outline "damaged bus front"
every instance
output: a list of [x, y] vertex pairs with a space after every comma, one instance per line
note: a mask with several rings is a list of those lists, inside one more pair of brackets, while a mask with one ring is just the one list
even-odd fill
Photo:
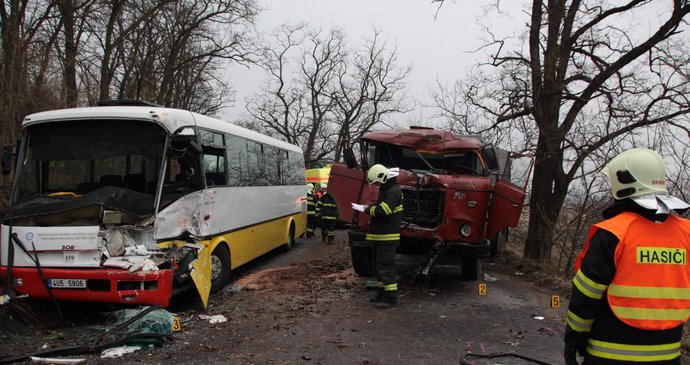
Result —
[[340, 218], [352, 223], [352, 229], [348, 232], [354, 269], [359, 275], [368, 276], [374, 272], [371, 244], [364, 239], [370, 218], [353, 210], [350, 203], [371, 204], [377, 199], [377, 187], [367, 184], [365, 179], [367, 167], [377, 164], [399, 168], [397, 179], [403, 194], [403, 213], [399, 251], [403, 252], [421, 249], [429, 254], [429, 259], [419, 272], [427, 277], [432, 267], [441, 259], [447, 264], [460, 266], [464, 278], [478, 280], [481, 270], [481, 259], [497, 254], [505, 245], [508, 227], [517, 226], [525, 196], [525, 186], [516, 186], [510, 182], [510, 161], [509, 154], [475, 138], [427, 128], [414, 127], [410, 129], [398, 129], [367, 133], [360, 142], [361, 159], [358, 164], [353, 152], [348, 151], [347, 165], [333, 164], [330, 175], [329, 191], [336, 198]]
[[[242, 150], [247, 152], [246, 140], [236, 135], [244, 132], [237, 126], [237, 134], [219, 132], [227, 123], [186, 111], [149, 106], [104, 106], [100, 107], [57, 110], [30, 115], [23, 122], [21, 139], [14, 160], [3, 155], [3, 173], [10, 173], [8, 162], [15, 162], [15, 176], [9, 211], [2, 222], [0, 238], [0, 277], [4, 285], [18, 294], [27, 294], [32, 298], [138, 304], [167, 306], [174, 291], [196, 287], [205, 306], [211, 291], [220, 289], [228, 279], [231, 266], [229, 237], [251, 223], [234, 221], [226, 212], [237, 193], [214, 187], [214, 182], [229, 186], [226, 157], [227, 142], [233, 138], [243, 143]], [[301, 181], [293, 179], [292, 195], [285, 197], [289, 202], [279, 223], [288, 225], [283, 234], [275, 234], [274, 241], [288, 242], [300, 233], [304, 188], [304, 177], [302, 169]], [[299, 158], [293, 162], [296, 167], [304, 163]], [[229, 227], [230, 222], [237, 223], [240, 227]], [[258, 248], [252, 255], [260, 255]]]

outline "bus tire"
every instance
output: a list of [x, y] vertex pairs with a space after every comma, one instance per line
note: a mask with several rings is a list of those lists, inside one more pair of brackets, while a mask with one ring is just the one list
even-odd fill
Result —
[[214, 250], [211, 255], [211, 293], [215, 293], [223, 289], [230, 277], [231, 272], [230, 263], [230, 254], [227, 247], [223, 244], [219, 244]]
[[358, 276], [363, 276], [365, 277], [374, 275], [375, 271], [375, 266], [374, 251], [373, 247], [359, 246], [351, 245], [351, 254], [352, 262], [354, 270]]
[[287, 241], [286, 243], [282, 245], [280, 249], [282, 251], [281, 252], [285, 253], [290, 251], [294, 245], [295, 241], [295, 228], [294, 223], [291, 223], [288, 234]]
[[481, 259], [475, 257], [467, 256], [462, 256], [460, 264], [461, 266], [461, 275], [462, 279], [471, 281], [475, 281], [479, 280], [482, 274], [482, 270]]

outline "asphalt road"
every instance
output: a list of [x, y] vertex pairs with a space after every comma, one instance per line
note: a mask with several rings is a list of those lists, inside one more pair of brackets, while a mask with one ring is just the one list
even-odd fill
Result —
[[[402, 255], [398, 256], [400, 306], [390, 309], [376, 309], [367, 299], [373, 294], [364, 287], [367, 278], [357, 277], [351, 269], [345, 232], [339, 230], [335, 245], [327, 245], [316, 239], [300, 239], [292, 251], [285, 254], [271, 253], [236, 272], [226, 288], [211, 298], [209, 307], [204, 311], [193, 292], [174, 299], [168, 311], [180, 316], [182, 328], [161, 346], [148, 347], [116, 359], [103, 359], [97, 353], [69, 357], [84, 358], [86, 364], [192, 364], [215, 363], [240, 364], [460, 364], [463, 360], [469, 364], [533, 364], [538, 362], [518, 358], [526, 357], [548, 364], [560, 364], [566, 303], [554, 308], [551, 291], [524, 281], [524, 277], [496, 265], [485, 264], [485, 280], [470, 282], [460, 280], [458, 271], [452, 268], [438, 268], [427, 283], [415, 281], [413, 274], [423, 257]], [[6, 321], [2, 331], [22, 334], [4, 337], [0, 353], [19, 353], [59, 346], [69, 333], [82, 332], [87, 328], [104, 328], [107, 324], [103, 313], [119, 308], [105, 305], [63, 304], [64, 317], [57, 319], [49, 303], [28, 303], [24, 307], [37, 321], [30, 328], [9, 329]], [[201, 315], [220, 315], [228, 321], [213, 324]], [[477, 356], [499, 356], [486, 359]]]

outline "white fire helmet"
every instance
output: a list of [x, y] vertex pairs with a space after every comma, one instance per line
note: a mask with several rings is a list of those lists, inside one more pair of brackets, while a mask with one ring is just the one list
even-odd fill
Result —
[[644, 148], [633, 148], [622, 153], [615, 157], [604, 167], [602, 171], [608, 178], [611, 184], [612, 196], [617, 200], [628, 198], [633, 198], [651, 194], [660, 193], [669, 194], [665, 186], [666, 172], [664, 162], [661, 156], [656, 152], [652, 150]]
[[369, 184], [378, 183], [377, 182], [382, 184], [386, 182], [388, 178], [388, 169], [384, 166], [380, 164], [374, 164], [368, 171], [367, 177]]

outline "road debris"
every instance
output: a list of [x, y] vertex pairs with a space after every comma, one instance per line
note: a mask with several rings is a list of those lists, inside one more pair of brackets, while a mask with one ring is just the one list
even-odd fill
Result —
[[111, 348], [104, 350], [101, 354], [101, 358], [114, 358], [121, 357], [124, 355], [138, 351], [143, 347], [139, 346], [128, 346], [123, 346]]
[[220, 323], [227, 322], [227, 318], [225, 316], [221, 315], [211, 315], [213, 316], [205, 315], [199, 315], [199, 318], [203, 320], [208, 320], [210, 324], [215, 324]]

